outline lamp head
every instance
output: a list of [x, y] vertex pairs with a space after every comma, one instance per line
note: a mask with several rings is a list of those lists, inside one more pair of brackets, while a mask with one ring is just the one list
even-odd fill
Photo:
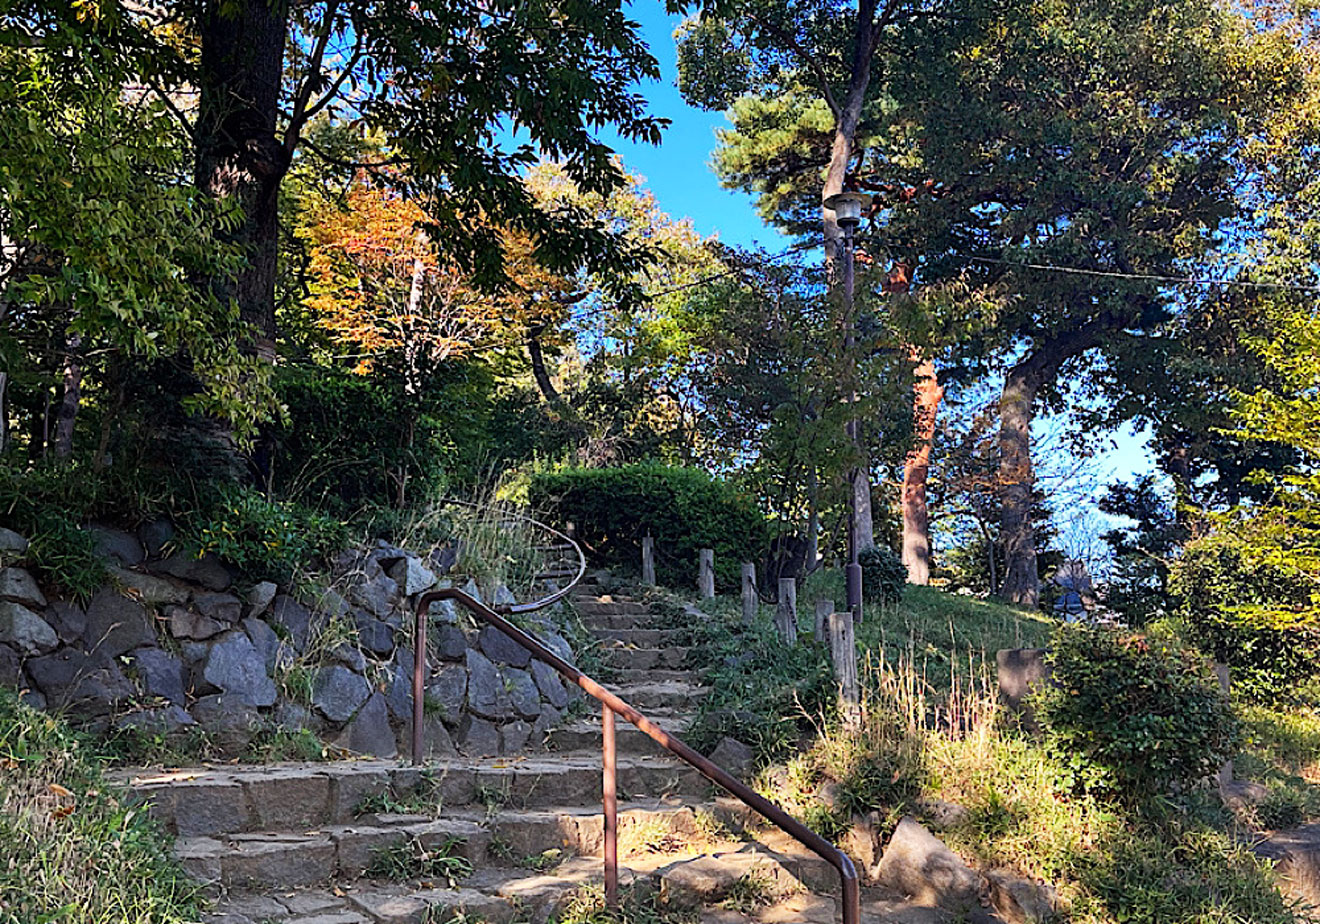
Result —
[[871, 204], [872, 196], [865, 193], [849, 191], [844, 191], [828, 197], [823, 200], [823, 205], [834, 211], [837, 223], [845, 230], [850, 232], [856, 229], [860, 223], [862, 212]]

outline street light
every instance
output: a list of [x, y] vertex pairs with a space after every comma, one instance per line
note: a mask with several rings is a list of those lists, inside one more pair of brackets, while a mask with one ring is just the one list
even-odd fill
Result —
[[[852, 365], [849, 378], [855, 382], [854, 285], [854, 235], [860, 223], [863, 212], [871, 203], [872, 197], [864, 193], [844, 191], [825, 198], [822, 205], [834, 211], [837, 224], [843, 233], [836, 246], [843, 251], [835, 256], [841, 258], [843, 274], [845, 353], [847, 361]], [[848, 472], [848, 563], [846, 567], [846, 601], [855, 621], [860, 622], [862, 618], [862, 572], [859, 560], [858, 537], [857, 480], [861, 472], [855, 464]], [[846, 426], [847, 437], [854, 443], [858, 458], [862, 457], [858, 420], [852, 416]], [[849, 395], [850, 404], [856, 404], [856, 391]]]

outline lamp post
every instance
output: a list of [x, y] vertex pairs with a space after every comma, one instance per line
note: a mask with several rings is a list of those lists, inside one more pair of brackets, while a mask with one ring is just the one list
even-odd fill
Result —
[[[871, 196], [864, 193], [846, 191], [824, 198], [823, 205], [835, 212], [836, 221], [843, 235], [835, 244], [843, 253], [835, 252], [842, 266], [843, 312], [846, 360], [849, 364], [849, 378], [854, 387], [849, 396], [850, 405], [856, 402], [855, 381], [856, 375], [854, 311], [854, 235], [860, 223], [863, 210], [870, 204]], [[846, 602], [855, 622], [861, 623], [862, 615], [862, 572], [859, 560], [858, 537], [857, 481], [861, 472], [855, 463], [848, 471], [848, 511], [846, 585]], [[847, 436], [853, 443], [859, 459], [861, 454], [859, 421], [853, 415], [846, 425]]]

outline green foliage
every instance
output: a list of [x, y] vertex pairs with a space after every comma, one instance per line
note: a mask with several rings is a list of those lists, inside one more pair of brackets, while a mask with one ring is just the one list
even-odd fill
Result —
[[714, 548], [717, 585], [723, 588], [738, 587], [741, 562], [756, 559], [766, 540], [766, 523], [753, 500], [726, 483], [699, 470], [645, 463], [621, 467], [593, 469], [573, 468], [534, 475], [529, 492], [532, 508], [544, 511], [556, 522], [571, 522], [596, 561], [632, 570], [639, 567], [641, 540], [648, 533], [655, 538], [658, 581], [671, 586], [688, 585], [695, 580], [699, 548]]
[[196, 889], [170, 854], [170, 841], [140, 809], [128, 806], [124, 797], [102, 778], [99, 767], [87, 756], [87, 748], [54, 717], [23, 706], [12, 692], [0, 690], [0, 791], [0, 836], [4, 845], [4, 863], [0, 865], [0, 923], [75, 922], [82, 924], [166, 924], [199, 919]]
[[861, 552], [857, 557], [863, 571], [863, 589], [868, 600], [889, 605], [897, 604], [903, 597], [907, 579], [907, 571], [900, 555], [887, 547], [877, 546]]
[[434, 879], [443, 881], [451, 888], [458, 888], [458, 883], [472, 874], [474, 865], [455, 851], [464, 844], [461, 840], [451, 838], [436, 846], [426, 847], [419, 838], [413, 837], [374, 850], [364, 874], [369, 877], [399, 881], [414, 879]]
[[1066, 779], [1080, 790], [1110, 794], [1133, 804], [1155, 804], [1175, 787], [1185, 789], [1211, 776], [1234, 752], [1239, 735], [1236, 720], [1204, 661], [1196, 654], [1138, 636], [1126, 636], [1109, 629], [1072, 625], [1059, 627], [1052, 640], [1049, 658], [1053, 680], [1033, 694], [1034, 709], [1045, 734], [1045, 747], [1062, 766]]
[[1172, 569], [1170, 588], [1193, 641], [1214, 658], [1232, 667], [1234, 689], [1265, 702], [1286, 701], [1297, 682], [1320, 675], [1320, 625], [1312, 616], [1312, 585], [1305, 575], [1277, 560], [1262, 560], [1259, 534], [1247, 536], [1226, 530], [1188, 544]]
[[1132, 527], [1108, 531], [1102, 537], [1111, 550], [1112, 564], [1105, 597], [1106, 606], [1120, 614], [1128, 624], [1139, 626], [1168, 614], [1171, 607], [1169, 592], [1169, 562], [1188, 537], [1186, 528], [1179, 524], [1174, 510], [1157, 492], [1154, 477], [1147, 474], [1131, 484], [1111, 484], [1097, 506], [1101, 512], [1133, 521]]

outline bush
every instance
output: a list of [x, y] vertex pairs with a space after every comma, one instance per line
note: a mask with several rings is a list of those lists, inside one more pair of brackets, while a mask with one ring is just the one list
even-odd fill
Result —
[[1033, 705], [1045, 735], [1045, 747], [1061, 765], [1070, 784], [1084, 790], [1110, 794], [1130, 802], [1159, 798], [1175, 787], [1188, 787], [1210, 777], [1234, 752], [1238, 739], [1237, 725], [1227, 701], [1201, 656], [1164, 644], [1098, 627], [1062, 626], [1054, 633], [1049, 658], [1053, 680], [1033, 695]]
[[[1300, 682], [1320, 674], [1320, 625], [1305, 615], [1311, 605], [1311, 585], [1303, 576], [1254, 557], [1238, 537], [1221, 533], [1190, 543], [1171, 569], [1170, 588], [1194, 643], [1221, 662], [1233, 667], [1234, 690], [1262, 702], [1274, 702]], [[1294, 613], [1297, 617], [1279, 618], [1278, 613]]]
[[143, 811], [128, 806], [101, 777], [98, 767], [84, 756], [84, 746], [55, 718], [23, 706], [11, 692], [0, 690], [0, 821], [0, 857], [0, 924], [28, 924], [40, 921], [78, 922], [82, 924], [164, 924], [200, 920], [194, 898], [196, 889], [170, 855], [170, 842]]
[[767, 539], [767, 524], [751, 498], [724, 482], [696, 469], [670, 467], [653, 462], [616, 468], [570, 469], [534, 475], [528, 492], [532, 508], [546, 512], [555, 526], [572, 522], [577, 534], [600, 564], [638, 569], [642, 538], [649, 533], [655, 538], [657, 578], [661, 584], [689, 586], [695, 581], [699, 548], [714, 549], [717, 585], [726, 590], [738, 587], [741, 562], [755, 560]]
[[863, 590], [866, 597], [870, 601], [893, 605], [901, 601], [906, 586], [907, 570], [899, 554], [886, 547], [877, 546], [860, 552], [858, 558], [863, 574]]

